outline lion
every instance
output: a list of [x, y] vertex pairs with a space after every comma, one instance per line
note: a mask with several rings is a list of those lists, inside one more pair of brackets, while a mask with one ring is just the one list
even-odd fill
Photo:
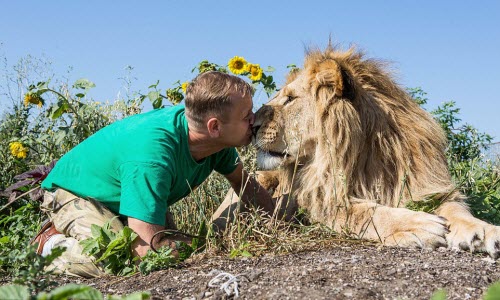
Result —
[[[308, 210], [312, 221], [323, 223], [338, 232], [347, 231], [363, 239], [378, 241], [389, 246], [428, 248], [446, 247], [477, 252], [486, 252], [495, 259], [500, 255], [500, 228], [473, 217], [465, 203], [466, 197], [458, 191], [452, 182], [445, 154], [447, 142], [444, 132], [432, 116], [421, 108], [402, 87], [398, 85], [386, 69], [386, 64], [377, 60], [365, 58], [363, 53], [354, 48], [343, 50], [330, 45], [324, 51], [310, 50], [306, 55], [303, 68], [295, 70], [288, 76], [285, 86], [267, 103], [256, 112], [254, 127], [254, 143], [257, 148], [257, 163], [262, 169], [275, 171], [260, 172], [258, 179], [268, 189], [275, 191], [275, 195], [290, 193], [297, 206]], [[436, 201], [440, 205], [432, 214], [405, 208], [409, 201]]]

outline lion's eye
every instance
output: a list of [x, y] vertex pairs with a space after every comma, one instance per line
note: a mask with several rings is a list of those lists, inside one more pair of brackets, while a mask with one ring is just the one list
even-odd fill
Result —
[[296, 97], [289, 95], [286, 100], [283, 104], [284, 105], [286, 105], [292, 102]]

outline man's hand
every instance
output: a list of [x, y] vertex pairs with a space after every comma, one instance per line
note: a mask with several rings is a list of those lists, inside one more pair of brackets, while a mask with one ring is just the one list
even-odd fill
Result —
[[[152, 224], [134, 218], [128, 217], [128, 225], [138, 236], [134, 241], [132, 245], [132, 251], [133, 255], [141, 257], [146, 255], [148, 250], [151, 249], [150, 243], [155, 233], [167, 229], [165, 226]], [[189, 244], [191, 241], [191, 239], [184, 236], [178, 235], [165, 236], [164, 234], [160, 234], [155, 237], [153, 241], [155, 249], [159, 249], [163, 246], [167, 246], [173, 249], [172, 253], [171, 253], [174, 257], [178, 257], [178, 251], [176, 251], [176, 241], [181, 241]]]
[[159, 231], [166, 229], [165, 226], [152, 224], [133, 218], [129, 217], [128, 220], [128, 225], [133, 231], [139, 235], [134, 241], [132, 245], [132, 253], [136, 256], [140, 257], [145, 256], [148, 250], [151, 249], [149, 244], [154, 234]]

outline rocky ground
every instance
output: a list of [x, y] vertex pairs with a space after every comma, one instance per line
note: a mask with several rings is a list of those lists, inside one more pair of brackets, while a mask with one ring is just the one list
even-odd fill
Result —
[[110, 277], [88, 280], [65, 277], [59, 278], [60, 284], [72, 282], [88, 284], [107, 294], [127, 294], [137, 291], [150, 291], [153, 299], [226, 299], [235, 298], [234, 289], [229, 297], [220, 287], [222, 282], [211, 288], [208, 283], [222, 271], [237, 276], [239, 299], [430, 299], [431, 295], [439, 289], [446, 289], [449, 299], [481, 299], [488, 286], [492, 283], [500, 280], [500, 272], [496, 262], [484, 255], [475, 255], [465, 252], [456, 252], [443, 249], [436, 251], [399, 249], [352, 243], [342, 243], [319, 250], [276, 256], [230, 259], [223, 257], [198, 258], [177, 269], [172, 269], [155, 272], [147, 276], [136, 275], [128, 278]]

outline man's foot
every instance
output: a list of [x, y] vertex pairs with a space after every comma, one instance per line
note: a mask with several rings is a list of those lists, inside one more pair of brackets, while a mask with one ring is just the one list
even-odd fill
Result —
[[53, 235], [57, 234], [61, 234], [61, 233], [57, 231], [54, 225], [50, 220], [46, 220], [42, 225], [42, 227], [38, 234], [30, 241], [30, 245], [38, 244], [36, 251], [37, 254], [41, 255], [45, 244]]

